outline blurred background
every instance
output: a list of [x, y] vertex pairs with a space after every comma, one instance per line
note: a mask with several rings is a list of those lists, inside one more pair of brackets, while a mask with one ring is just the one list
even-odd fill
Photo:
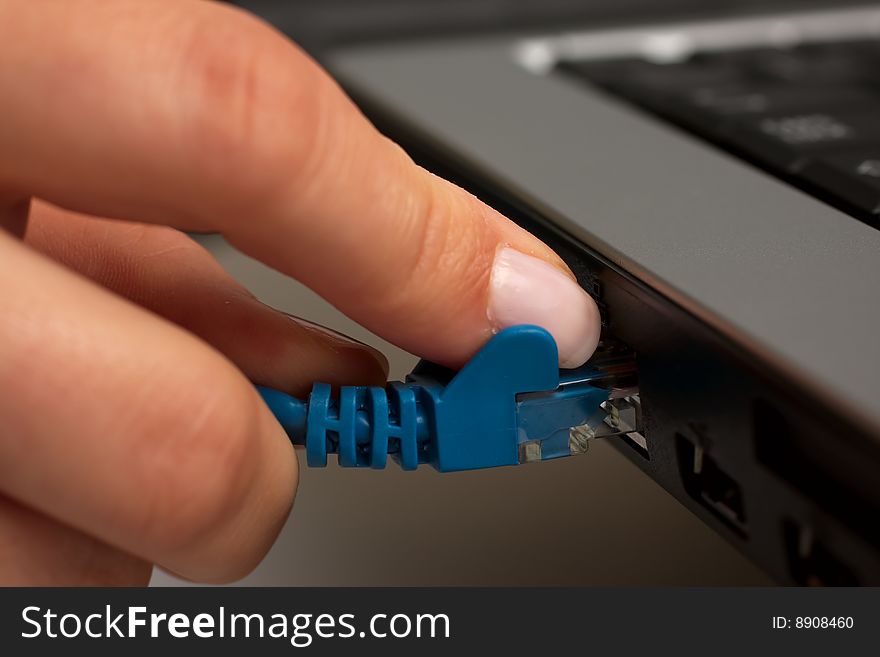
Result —
[[[772, 581], [610, 446], [597, 441], [587, 455], [512, 468], [440, 475], [429, 467], [405, 473], [392, 463], [385, 471], [339, 469], [333, 462], [325, 469], [302, 469], [295, 509], [274, 548], [259, 568], [240, 584], [269, 586], [414, 585], [766, 585]], [[342, 332], [377, 347], [389, 357], [392, 378], [401, 379], [418, 360], [372, 335], [300, 284], [237, 252], [218, 236], [198, 238], [233, 275], [267, 304]], [[151, 583], [157, 586], [182, 583], [157, 570]]]
[[828, 0], [659, 0], [231, 0], [231, 4], [238, 5], [268, 20], [318, 57], [324, 48], [337, 44], [372, 40], [407, 39], [452, 33], [459, 34], [495, 32], [549, 32], [576, 27], [594, 27], [630, 21], [674, 20], [680, 17], [692, 19], [701, 15], [717, 16], [747, 9], [752, 12], [771, 11], [781, 8], [807, 8], [821, 4], [829, 5]]

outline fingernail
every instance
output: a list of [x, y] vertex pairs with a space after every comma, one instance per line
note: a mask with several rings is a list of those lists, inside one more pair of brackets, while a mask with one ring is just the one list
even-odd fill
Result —
[[388, 360], [380, 351], [360, 341], [329, 328], [287, 313], [288, 317], [302, 328], [311, 333], [324, 345], [336, 353], [340, 353], [351, 350], [369, 355], [379, 366], [387, 377], [389, 369]]
[[530, 324], [543, 327], [553, 336], [557, 344], [560, 366], [568, 368], [581, 366], [594, 352], [599, 340], [600, 326], [599, 312], [595, 302], [579, 285], [555, 267], [542, 260], [507, 247], [497, 250], [491, 274], [488, 309], [488, 317], [493, 329], [498, 330], [520, 324]]

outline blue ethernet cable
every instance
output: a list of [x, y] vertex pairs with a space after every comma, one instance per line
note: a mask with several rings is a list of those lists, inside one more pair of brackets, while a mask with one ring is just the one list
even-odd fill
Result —
[[[448, 472], [513, 465], [531, 461], [546, 460], [585, 452], [591, 438], [639, 431], [640, 414], [634, 387], [634, 363], [631, 355], [601, 349], [584, 367], [568, 370], [559, 370], [557, 348], [551, 334], [537, 326], [521, 325], [500, 331], [457, 373], [423, 360], [403, 382], [390, 382], [386, 387], [344, 386], [335, 397], [327, 383], [315, 383], [307, 400], [301, 400], [273, 389], [259, 387], [261, 395], [294, 444], [305, 445], [308, 466], [326, 467], [329, 454], [337, 454], [340, 467], [384, 468], [389, 455], [408, 471], [426, 462], [442, 472]], [[628, 423], [621, 420], [623, 411], [630, 411]]]

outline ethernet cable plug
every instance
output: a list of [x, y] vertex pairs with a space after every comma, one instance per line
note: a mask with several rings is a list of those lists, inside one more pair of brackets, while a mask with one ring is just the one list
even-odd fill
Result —
[[391, 382], [385, 387], [343, 386], [334, 397], [329, 384], [315, 383], [307, 400], [301, 400], [268, 388], [258, 389], [294, 444], [304, 444], [308, 466], [326, 467], [328, 454], [337, 454], [340, 466], [384, 468], [389, 455], [408, 471], [426, 462], [443, 472], [499, 467], [584, 453], [593, 438], [640, 431], [640, 419], [633, 354], [603, 345], [586, 365], [572, 370], [559, 370], [557, 348], [552, 336], [541, 327], [522, 325], [500, 331], [457, 373], [424, 361], [402, 382]]

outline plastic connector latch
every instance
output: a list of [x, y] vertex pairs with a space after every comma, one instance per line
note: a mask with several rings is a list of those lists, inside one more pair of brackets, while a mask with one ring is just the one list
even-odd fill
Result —
[[[592, 438], [623, 433], [609, 422], [610, 400], [634, 393], [635, 371], [631, 354], [602, 349], [583, 368], [559, 370], [557, 348], [552, 336], [541, 327], [522, 325], [500, 331], [457, 373], [424, 361], [402, 382], [391, 382], [385, 387], [342, 387], [335, 397], [327, 383], [315, 383], [306, 402], [272, 389], [260, 388], [260, 393], [294, 443], [305, 445], [308, 466], [326, 466], [328, 454], [337, 454], [340, 466], [384, 468], [389, 454], [407, 471], [427, 462], [442, 472], [504, 466], [583, 453]], [[627, 431], [639, 431], [639, 427], [626, 425]]]

